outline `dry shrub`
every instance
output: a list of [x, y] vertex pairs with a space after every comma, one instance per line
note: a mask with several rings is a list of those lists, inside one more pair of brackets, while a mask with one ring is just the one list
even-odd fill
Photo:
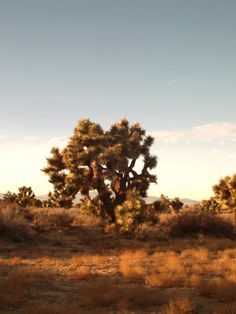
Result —
[[109, 256], [91, 255], [93, 256], [90, 256], [90, 260], [93, 265], [100, 266], [104, 266], [104, 264], [109, 262], [110, 260]]
[[110, 260], [109, 256], [90, 255], [86, 255], [76, 255], [70, 258], [69, 263], [72, 267], [85, 266], [89, 266], [93, 265], [100, 266], [104, 266], [104, 264], [109, 262]]
[[123, 251], [120, 255], [120, 259], [136, 261], [137, 260], [141, 260], [147, 257], [148, 255], [146, 250], [145, 248], [143, 249], [138, 249], [133, 251], [131, 250], [127, 250]]
[[26, 219], [24, 213], [24, 211], [19, 205], [15, 204], [7, 204], [9, 205], [4, 205], [0, 207], [0, 235], [7, 237], [13, 240], [18, 241], [31, 238], [33, 234], [33, 231], [29, 223]]
[[236, 249], [231, 249], [233, 248], [229, 249], [226, 249], [221, 253], [231, 258], [236, 260]]
[[213, 278], [215, 279], [207, 280], [202, 280], [197, 288], [200, 294], [204, 296], [217, 298], [219, 300], [223, 302], [226, 302], [235, 301], [236, 297], [235, 293], [236, 289], [236, 282], [231, 282], [231, 281], [219, 278]]
[[62, 209], [53, 209], [49, 208], [51, 209], [43, 209], [34, 214], [34, 224], [41, 227], [45, 227], [56, 230], [61, 229], [68, 228], [72, 225], [73, 219], [66, 210]]
[[138, 279], [145, 275], [145, 270], [143, 266], [139, 264], [136, 264], [130, 261], [130, 262], [121, 261], [120, 264], [120, 270], [123, 276], [127, 279]]
[[182, 287], [184, 283], [184, 277], [180, 274], [176, 274], [168, 272], [163, 272], [165, 273], [152, 273], [146, 276], [145, 278], [145, 282], [147, 286], [152, 287], [167, 288], [178, 287]]
[[151, 225], [147, 223], [143, 223], [139, 225], [138, 225], [136, 229], [135, 230], [135, 235], [137, 239], [143, 241], [147, 240], [166, 239], [166, 235], [161, 233], [160, 228], [159, 230], [158, 225]]
[[189, 262], [207, 262], [209, 259], [209, 252], [206, 248], [202, 247], [201, 247], [194, 249], [190, 249], [182, 251], [180, 256], [181, 256], [182, 259], [187, 261], [188, 262], [190, 258], [191, 261]]
[[101, 226], [103, 222], [101, 218], [95, 215], [82, 212], [77, 212], [71, 215], [73, 215], [73, 225], [76, 226], [81, 226], [92, 227]]
[[195, 304], [188, 298], [183, 296], [181, 296], [170, 300], [166, 306], [165, 305], [161, 311], [161, 314], [193, 314], [197, 313], [197, 308]]
[[213, 213], [208, 212], [192, 211], [183, 211], [181, 214], [173, 215], [166, 220], [163, 224], [165, 231], [168, 234], [172, 236], [177, 236], [192, 235], [197, 234], [210, 235], [233, 238], [235, 235], [235, 229], [233, 224], [225, 220]]
[[86, 266], [82, 266], [78, 268], [74, 271], [73, 271], [69, 274], [69, 278], [72, 280], [88, 279], [94, 276], [94, 274], [92, 274], [90, 268]]
[[152, 259], [154, 263], [152, 266], [152, 272], [145, 277], [145, 281], [148, 286], [155, 287], [153, 286], [164, 288], [176, 287], [183, 286], [185, 280], [186, 274], [185, 268], [182, 261], [176, 253], [172, 252], [159, 252], [154, 254]]
[[195, 288], [199, 287], [201, 284], [202, 280], [201, 276], [200, 276], [196, 274], [191, 274], [186, 280], [185, 285], [186, 287]]
[[235, 314], [236, 312], [236, 302], [232, 302], [234, 303], [231, 303], [223, 305], [218, 306], [215, 308], [213, 310], [212, 314]]
[[233, 258], [229, 258], [231, 257], [227, 255], [223, 255], [221, 256], [220, 256], [209, 264], [209, 272], [213, 272], [215, 274], [219, 276], [231, 274], [235, 274], [236, 272], [236, 260]]
[[46, 256], [41, 258], [40, 259], [40, 265], [45, 268], [51, 267], [56, 268], [56, 267], [60, 268], [64, 266], [64, 260], [56, 258]]
[[123, 275], [126, 279], [137, 279], [145, 275], [144, 259], [148, 256], [146, 250], [138, 250], [133, 252], [131, 251], [127, 251], [123, 252], [120, 256], [120, 270]]

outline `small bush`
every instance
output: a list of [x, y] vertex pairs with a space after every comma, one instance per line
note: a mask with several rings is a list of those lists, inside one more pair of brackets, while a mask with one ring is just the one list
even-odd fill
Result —
[[15, 204], [6, 204], [2, 203], [0, 209], [0, 235], [11, 239], [17, 241], [22, 240], [26, 238], [29, 238], [32, 234], [32, 229], [29, 224], [25, 217], [24, 209], [22, 209], [19, 205]]
[[50, 209], [46, 209], [40, 211], [34, 215], [34, 221], [35, 225], [37, 225], [41, 227], [49, 227], [47, 228], [58, 230], [56, 229], [61, 229], [70, 227], [73, 221], [73, 219], [64, 209], [62, 210], [54, 209], [56, 210]]
[[164, 229], [169, 235], [174, 236], [183, 236], [187, 234], [198, 234], [209, 235], [230, 237], [234, 237], [235, 232], [234, 225], [228, 221], [225, 220], [215, 214], [207, 212], [186, 211], [176, 215], [173, 215], [166, 220], [163, 224]]
[[162, 309], [161, 314], [181, 314], [179, 313], [186, 314], [192, 314], [197, 313], [197, 309], [196, 307], [189, 298], [180, 296], [181, 297], [177, 297], [169, 301], [169, 303]]
[[157, 222], [157, 218], [152, 208], [151, 207], [146, 205], [144, 201], [139, 195], [139, 194], [134, 192], [134, 193], [131, 192], [123, 203], [124, 204], [116, 206], [115, 211], [116, 224], [118, 228], [121, 233], [133, 232], [136, 228], [136, 227], [142, 223], [146, 222], [155, 223]]

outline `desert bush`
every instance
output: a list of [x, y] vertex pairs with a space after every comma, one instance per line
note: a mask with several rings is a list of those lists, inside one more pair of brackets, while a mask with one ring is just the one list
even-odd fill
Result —
[[139, 224], [135, 230], [135, 236], [138, 240], [142, 241], [149, 240], [156, 240], [165, 239], [165, 235], [161, 234], [161, 233], [160, 229], [158, 225], [153, 225], [149, 223], [141, 223], [140, 226]]
[[164, 306], [160, 313], [163, 314], [192, 314], [197, 313], [197, 309], [195, 304], [188, 298], [186, 297], [181, 296], [170, 300], [167, 305]]
[[186, 211], [176, 215], [173, 215], [166, 220], [163, 224], [164, 229], [169, 235], [174, 236], [183, 236], [187, 234], [198, 234], [209, 235], [230, 237], [234, 237], [235, 231], [234, 225], [228, 221], [225, 220], [213, 213], [206, 212]]
[[70, 227], [73, 221], [73, 218], [63, 209], [59, 209], [51, 210], [45, 209], [35, 213], [34, 218], [34, 224], [41, 227], [47, 227], [51, 229], [55, 229], [56, 230]]
[[74, 226], [78, 226], [95, 227], [103, 224], [103, 221], [101, 217], [97, 217], [97, 216], [90, 213], [80, 212], [76, 214], [72, 214], [73, 220], [73, 224]]
[[29, 223], [25, 218], [24, 209], [22, 209], [19, 205], [15, 204], [6, 204], [2, 203], [0, 209], [0, 233], [1, 235], [9, 238], [16, 241], [22, 240], [28, 238], [32, 235], [33, 231]]

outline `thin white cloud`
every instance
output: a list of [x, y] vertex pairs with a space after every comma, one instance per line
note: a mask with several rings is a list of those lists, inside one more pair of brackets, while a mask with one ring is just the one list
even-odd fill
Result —
[[170, 85], [174, 85], [176, 83], [176, 79], [173, 79], [169, 81], [168, 84]]
[[38, 139], [38, 137], [32, 136], [27, 136], [25, 137], [24, 137], [23, 141], [26, 142], [34, 141], [34, 140]]
[[0, 135], [0, 139], [4, 139], [6, 136], [7, 135], [1, 134]]
[[236, 123], [222, 122], [213, 123], [202, 125], [194, 127], [190, 130], [181, 130], [171, 131], [163, 130], [151, 132], [151, 135], [155, 137], [157, 141], [162, 141], [168, 143], [174, 143], [182, 141], [198, 141], [203, 142], [218, 141], [221, 146], [224, 141], [236, 141]]

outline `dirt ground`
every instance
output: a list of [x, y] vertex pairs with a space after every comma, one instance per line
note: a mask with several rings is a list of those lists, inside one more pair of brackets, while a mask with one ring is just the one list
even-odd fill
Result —
[[234, 240], [202, 237], [195, 238], [138, 240], [133, 238], [112, 236], [104, 233], [99, 226], [85, 228], [76, 226], [58, 232], [50, 230], [42, 232], [27, 242], [16, 242], [0, 239], [0, 313], [133, 313], [161, 313], [165, 314], [198, 313], [228, 314], [236, 313], [236, 244]]

